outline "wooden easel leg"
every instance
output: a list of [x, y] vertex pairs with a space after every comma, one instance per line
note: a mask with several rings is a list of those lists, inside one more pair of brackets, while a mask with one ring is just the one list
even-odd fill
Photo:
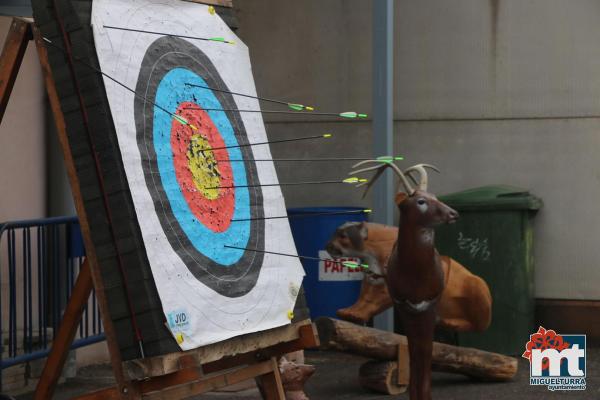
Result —
[[82, 265], [70, 298], [67, 304], [58, 332], [54, 338], [53, 344], [36, 389], [34, 396], [34, 400], [52, 399], [54, 390], [59, 379], [72, 342], [74, 338], [86, 304], [92, 291], [92, 279], [89, 265], [86, 259]]
[[31, 31], [29, 23], [21, 19], [13, 18], [9, 32], [4, 45], [0, 59], [0, 120], [1, 122], [5, 111], [21, 64], [29, 41], [31, 38]]
[[86, 253], [100, 311], [113, 371], [118, 388], [117, 395], [124, 399], [136, 399], [141, 398], [135, 387], [123, 372], [122, 361], [116, 338], [116, 334], [112, 322], [107, 312], [107, 300], [104, 295], [103, 285], [91, 236], [88, 222], [81, 194], [79, 180], [76, 173], [72, 156], [68, 141], [65, 122], [51, 69], [48, 60], [47, 51], [41, 34], [35, 25], [31, 25], [31, 32], [37, 48], [40, 63], [44, 77], [48, 96], [57, 130], [58, 137], [63, 153], [66, 168], [69, 179], [86, 249]]
[[284, 392], [277, 359], [274, 357], [270, 359], [273, 366], [272, 372], [267, 374], [256, 377], [256, 381], [262, 396], [266, 400], [285, 400], [285, 394]]

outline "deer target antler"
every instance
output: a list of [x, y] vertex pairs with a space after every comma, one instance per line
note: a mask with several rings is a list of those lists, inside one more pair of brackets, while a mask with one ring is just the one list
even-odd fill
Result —
[[[439, 169], [435, 166], [430, 164], [418, 164], [408, 168], [404, 170], [404, 174], [408, 176], [418, 187], [418, 189], [423, 191], [427, 191], [428, 183], [428, 176], [426, 168], [429, 168], [439, 173], [440, 173]], [[418, 182], [412, 175], [412, 171], [420, 173]]]
[[[373, 177], [367, 182], [363, 182], [356, 187], [366, 184], [367, 186], [363, 195], [364, 198], [376, 180], [382, 175], [386, 168], [391, 168], [399, 178], [400, 181], [405, 188], [408, 194], [412, 194], [415, 191], [404, 174], [399, 167], [392, 162], [373, 159], [362, 161], [352, 166], [352, 170], [348, 175], [353, 175], [375, 170], [377, 171]], [[357, 169], [356, 168], [367, 165], [372, 165], [368, 167]]]

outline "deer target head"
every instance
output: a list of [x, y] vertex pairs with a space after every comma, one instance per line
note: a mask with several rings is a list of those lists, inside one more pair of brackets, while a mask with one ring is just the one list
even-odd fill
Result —
[[420, 227], [429, 228], [446, 223], [453, 223], [458, 219], [459, 213], [436, 198], [436, 196], [428, 192], [420, 190], [415, 190], [411, 196], [403, 192], [396, 193], [396, 200], [400, 213], [402, 222], [411, 225]]
[[[436, 196], [427, 191], [428, 181], [427, 168], [432, 169], [437, 172], [440, 172], [435, 166], [427, 164], [418, 164], [408, 168], [404, 172], [396, 165], [392, 162], [383, 162], [379, 160], [367, 160], [353, 165], [354, 170], [349, 173], [353, 175], [375, 170], [376, 172], [372, 179], [367, 183], [367, 187], [365, 191], [365, 195], [373, 184], [387, 168], [391, 168], [398, 177], [400, 184], [404, 189], [398, 191], [395, 197], [395, 202], [399, 209], [401, 214], [401, 218], [405, 221], [423, 227], [430, 227], [444, 223], [454, 223], [458, 217], [459, 213], [437, 199]], [[355, 168], [369, 164], [372, 165], [356, 170]], [[413, 173], [418, 173], [418, 178], [413, 177]]]

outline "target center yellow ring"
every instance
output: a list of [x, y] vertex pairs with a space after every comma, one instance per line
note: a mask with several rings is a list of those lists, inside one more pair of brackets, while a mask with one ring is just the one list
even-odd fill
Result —
[[209, 200], [214, 200], [218, 198], [219, 194], [219, 189], [213, 189], [221, 185], [221, 174], [218, 168], [218, 164], [208, 140], [197, 133], [191, 137], [187, 153], [188, 165], [190, 171], [192, 175], [193, 181], [197, 189]]

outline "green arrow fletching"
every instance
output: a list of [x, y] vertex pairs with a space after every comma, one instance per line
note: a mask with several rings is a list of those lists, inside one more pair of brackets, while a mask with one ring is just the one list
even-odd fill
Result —
[[189, 122], [184, 118], [178, 115], [174, 114], [171, 116], [179, 122], [185, 125], [189, 125]]
[[400, 156], [394, 156], [396, 157], [390, 156], [379, 156], [381, 157], [377, 157], [376, 160], [379, 161], [387, 163], [391, 163], [394, 161], [398, 160], [403, 160], [404, 158]]
[[216, 42], [218, 42], [230, 44], [234, 44], [234, 42], [232, 41], [226, 40], [225, 38], [221, 37], [212, 37], [214, 38], [209, 38], [208, 40]]
[[305, 109], [305, 106], [301, 104], [292, 103], [288, 103], [288, 107], [292, 110], [297, 111], [301, 111]]
[[376, 160], [381, 162], [388, 163], [388, 164], [393, 162], [393, 158], [389, 156], [380, 156], [382, 157], [377, 157], [377, 159]]
[[340, 117], [352, 119], [359, 118], [363, 119], [368, 117], [368, 115], [367, 114], [352, 112], [354, 111], [351, 111], [347, 112], [343, 112], [339, 114]]
[[342, 262], [342, 265], [350, 269], [363, 268], [368, 268], [368, 265], [366, 264], [359, 264], [355, 262], [345, 261], [346, 262]]

